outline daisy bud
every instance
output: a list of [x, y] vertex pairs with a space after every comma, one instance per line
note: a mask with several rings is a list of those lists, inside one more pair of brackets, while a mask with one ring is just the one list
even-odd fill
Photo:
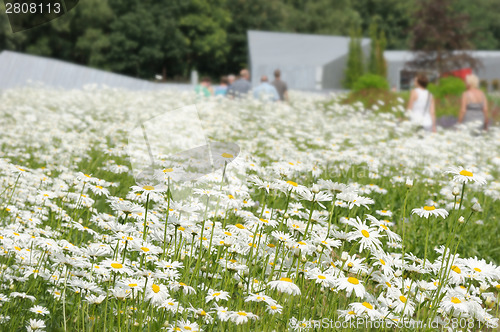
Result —
[[348, 258], [348, 253], [344, 251], [343, 253], [342, 251], [341, 260], [345, 262]]
[[361, 275], [362, 277], [366, 277], [367, 275], [368, 274], [364, 271], [361, 271]]
[[393, 274], [397, 277], [401, 277], [402, 273], [402, 271], [400, 270], [398, 270]]
[[284, 216], [285, 219], [288, 219], [290, 217], [288, 213], [285, 213]]
[[486, 306], [490, 308], [492, 308], [494, 304], [494, 303], [493, 299], [489, 296], [488, 295], [485, 301]]
[[203, 266], [200, 268], [202, 272], [206, 272], [207, 270], [206, 266]]
[[460, 190], [459, 188], [455, 186], [452, 191], [452, 193], [454, 196], [458, 196], [460, 194]]
[[242, 289], [244, 287], [243, 283], [239, 282], [238, 284], [238, 288]]
[[324, 250], [323, 249], [319, 244], [316, 249], [317, 252], [320, 253]]
[[465, 218], [462, 216], [460, 216], [460, 218], [458, 220], [459, 223], [462, 224], [465, 222]]
[[294, 253], [295, 257], [300, 257], [300, 252], [302, 251], [298, 248], [294, 248], [293, 251], [293, 255]]
[[317, 185], [313, 185], [312, 190], [313, 193], [315, 194], [319, 193], [319, 187]]
[[183, 260], [185, 259], [185, 254], [181, 254], [181, 255], [180, 259]]
[[307, 261], [307, 258], [304, 256], [301, 257], [301, 262], [304, 263]]
[[413, 187], [413, 180], [409, 178], [407, 178], [406, 181], [406, 186], [409, 188]]
[[477, 202], [473, 204], [471, 208], [472, 211], [476, 212], [480, 212], [482, 211], [481, 204], [480, 206], [479, 202]]
[[481, 285], [480, 286], [480, 292], [482, 293], [486, 291], [488, 287], [487, 285], [483, 284]]

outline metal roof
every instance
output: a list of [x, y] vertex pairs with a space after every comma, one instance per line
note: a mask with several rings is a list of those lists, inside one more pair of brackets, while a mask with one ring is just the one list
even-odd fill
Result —
[[[384, 55], [386, 61], [391, 62], [404, 62], [412, 60], [413, 56], [413, 52], [405, 50], [385, 50]], [[493, 58], [500, 58], [500, 51], [492, 50], [472, 50], [468, 51], [471, 55], [480, 59]]]
[[0, 53], [0, 89], [4, 89], [17, 87], [35, 83], [42, 83], [43, 85], [66, 89], [82, 89], [85, 85], [94, 84], [116, 88], [122, 88], [132, 90], [153, 90], [165, 88], [183, 89], [182, 90], [192, 89], [191, 85], [185, 84], [156, 83], [123, 75], [96, 69], [59, 60], [9, 51], [4, 51]]
[[[319, 66], [324, 65], [348, 53], [348, 49], [350, 38], [341, 36], [317, 35], [310, 34], [290, 33], [259, 31], [248, 30], [248, 37], [249, 53], [252, 66], [256, 63], [260, 64], [305, 65]], [[362, 38], [361, 43], [363, 47], [370, 43], [370, 39], [366, 38]]]

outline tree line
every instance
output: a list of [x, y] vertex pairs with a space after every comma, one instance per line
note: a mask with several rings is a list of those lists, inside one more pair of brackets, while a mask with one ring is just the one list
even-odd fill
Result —
[[[74, 9], [62, 17], [44, 25], [22, 32], [12, 33], [3, 7], [0, 16], [0, 48], [56, 58], [80, 64], [142, 78], [150, 79], [159, 74], [170, 80], [186, 79], [192, 69], [213, 77], [229, 73], [237, 73], [240, 68], [248, 65], [247, 29], [352, 36], [354, 26], [357, 30], [356, 35], [371, 37], [376, 29], [378, 45], [374, 48], [369, 67], [371, 73], [384, 69], [376, 49], [406, 49], [410, 47], [412, 26], [416, 25], [415, 14], [421, 0], [254, 0], [81, 0]], [[496, 17], [500, 0], [452, 0], [450, 5], [453, 11], [467, 13], [472, 45], [477, 49], [500, 49], [500, 21]]]

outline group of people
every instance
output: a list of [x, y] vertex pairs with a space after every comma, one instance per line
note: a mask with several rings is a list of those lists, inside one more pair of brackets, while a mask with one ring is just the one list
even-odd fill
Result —
[[[428, 80], [424, 74], [418, 74], [414, 81], [415, 87], [411, 92], [408, 104], [408, 109], [410, 113], [410, 121], [428, 131], [436, 132], [436, 121], [435, 102], [433, 97], [427, 88]], [[465, 77], [467, 89], [462, 95], [461, 100], [461, 105], [458, 116], [458, 124], [477, 121], [481, 121], [483, 130], [488, 130], [488, 104], [484, 92], [479, 89], [479, 78], [472, 74]]]
[[197, 85], [195, 90], [197, 94], [207, 97], [212, 96], [226, 96], [230, 98], [240, 98], [246, 96], [252, 91], [254, 98], [264, 101], [289, 101], [287, 84], [281, 79], [281, 73], [279, 69], [274, 70], [274, 80], [270, 83], [267, 76], [263, 75], [260, 80], [260, 84], [252, 89], [252, 85], [250, 81], [250, 72], [246, 69], [241, 69], [239, 77], [236, 78], [234, 75], [230, 75], [221, 77], [219, 85], [213, 87], [209, 77], [203, 77], [199, 85]]

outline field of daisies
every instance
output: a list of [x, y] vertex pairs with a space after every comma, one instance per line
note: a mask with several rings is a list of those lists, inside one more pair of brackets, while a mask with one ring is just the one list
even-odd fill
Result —
[[[292, 104], [262, 103], [254, 100], [200, 99], [188, 92], [133, 92], [90, 87], [76, 92], [32, 87], [2, 91], [0, 102], [0, 331], [192, 331], [421, 330], [497, 330], [499, 325], [500, 265], [499, 219], [500, 215], [500, 128], [493, 126], [486, 134], [465, 126], [428, 134], [417, 130], [401, 117], [404, 105], [396, 105], [390, 113], [341, 103], [341, 97], [292, 93]], [[210, 158], [192, 160], [195, 154], [158, 155], [148, 142], [161, 146], [187, 141], [189, 135], [201, 135], [209, 142], [203, 149]], [[168, 125], [164, 116], [190, 105], [195, 108], [204, 132]], [[140, 127], [146, 143], [130, 143], [130, 132]], [[151, 132], [143, 124], [153, 120], [160, 132]], [[163, 124], [173, 139], [161, 139]]]

